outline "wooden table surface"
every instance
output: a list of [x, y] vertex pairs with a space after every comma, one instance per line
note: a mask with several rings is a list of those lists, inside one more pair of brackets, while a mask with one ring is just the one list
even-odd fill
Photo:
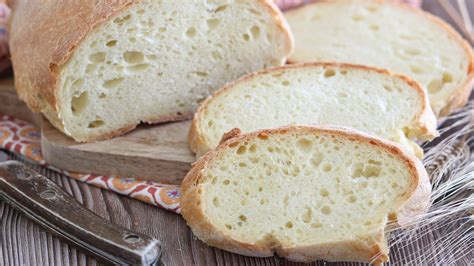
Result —
[[[162, 260], [165, 265], [300, 265], [277, 257], [261, 259], [241, 256], [210, 247], [195, 238], [183, 219], [178, 215], [129, 198], [118, 194], [82, 183], [47, 169], [30, 165], [56, 182], [81, 203], [100, 216], [112, 222], [134, 230], [160, 239], [164, 247], [164, 252]], [[84, 254], [34, 223], [4, 202], [0, 202], [0, 265], [94, 265], [98, 263], [95, 259]], [[423, 8], [445, 19], [452, 25], [452, 21], [442, 9], [436, 0], [424, 0]], [[471, 16], [474, 17], [474, 0], [466, 0]], [[391, 256], [404, 256], [407, 254], [399, 253]], [[465, 258], [464, 263], [469, 263], [469, 258]]]

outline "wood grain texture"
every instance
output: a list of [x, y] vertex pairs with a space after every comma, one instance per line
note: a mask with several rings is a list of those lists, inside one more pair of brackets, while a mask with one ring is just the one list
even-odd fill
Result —
[[[179, 215], [142, 203], [120, 195], [81, 183], [52, 171], [35, 167], [56, 182], [88, 208], [104, 218], [121, 225], [160, 239], [164, 245], [163, 261], [165, 265], [263, 265], [267, 266], [276, 265], [308, 265], [306, 264], [292, 263], [276, 257], [266, 259], [245, 257], [209, 247], [194, 237]], [[3, 201], [0, 205], [0, 265], [96, 265], [98, 261], [85, 255], [73, 247], [68, 245], [36, 225], [7, 205]], [[421, 250], [423, 245], [437, 240], [440, 236], [435, 233], [427, 233], [423, 239], [419, 242], [404, 248], [393, 248], [390, 255], [394, 261], [400, 261], [401, 258], [417, 256], [414, 250]], [[425, 0], [423, 7], [428, 10], [446, 19], [446, 14], [440, 9], [435, 0]], [[457, 265], [469, 265], [472, 255], [468, 253], [459, 258]], [[474, 14], [474, 1], [466, 0], [469, 6], [470, 14]], [[441, 250], [437, 257], [449, 256]], [[350, 265], [346, 263], [332, 264], [327, 265]], [[311, 265], [324, 265], [321, 261]]]
[[47, 120], [43, 119], [41, 144], [43, 156], [46, 162], [59, 168], [71, 171], [104, 175], [115, 175], [142, 179], [171, 184], [179, 184], [191, 167], [191, 163], [195, 161], [195, 157], [188, 147], [187, 135], [191, 121], [186, 121], [156, 125], [142, 125], [133, 131], [123, 136], [109, 140], [92, 143], [77, 143], [53, 127]]
[[11, 79], [0, 80], [0, 113], [13, 116], [33, 123], [42, 129], [42, 137], [41, 141], [43, 157], [47, 163], [61, 169], [89, 174], [106, 175], [113, 175], [136, 178], [171, 184], [179, 184], [191, 167], [191, 163], [195, 161], [195, 157], [188, 147], [187, 135], [192, 121], [185, 121], [155, 125], [141, 125], [133, 131], [123, 136], [109, 140], [92, 143], [77, 143], [52, 126], [46, 119], [42, 119], [40, 115], [30, 111], [25, 104], [18, 99]]

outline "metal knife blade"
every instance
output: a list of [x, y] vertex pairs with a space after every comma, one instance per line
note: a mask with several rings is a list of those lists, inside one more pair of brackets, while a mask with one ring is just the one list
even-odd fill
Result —
[[7, 160], [8, 156], [4, 152], [0, 151], [0, 198], [13, 206], [33, 220], [76, 246], [106, 262], [115, 264], [150, 265], [158, 265], [161, 252], [161, 243], [157, 240], [148, 236], [120, 227], [98, 216], [84, 207], [52, 181], [21, 163], [14, 161], [1, 162]]

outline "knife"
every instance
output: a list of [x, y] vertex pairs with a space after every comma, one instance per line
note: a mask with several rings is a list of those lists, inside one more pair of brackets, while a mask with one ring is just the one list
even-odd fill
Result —
[[148, 236], [118, 226], [100, 217], [80, 204], [51, 180], [17, 161], [8, 161], [8, 155], [0, 150], [0, 199], [8, 203], [42, 226], [88, 253], [107, 263], [117, 264], [148, 265], [158, 265], [161, 252], [161, 243], [157, 240]]

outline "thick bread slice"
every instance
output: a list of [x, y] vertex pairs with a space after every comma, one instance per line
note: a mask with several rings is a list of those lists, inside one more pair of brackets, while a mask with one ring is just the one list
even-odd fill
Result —
[[422, 180], [427, 180], [427, 174], [420, 161], [390, 143], [363, 133], [341, 128], [292, 126], [254, 132], [231, 138], [198, 160], [186, 177], [182, 185], [181, 209], [184, 217], [196, 236], [210, 245], [244, 255], [266, 257], [275, 253], [294, 261], [312, 261], [320, 259], [330, 261], [384, 262], [388, 260], [388, 251], [384, 231], [388, 222], [397, 220], [397, 214], [412, 196]]
[[416, 138], [426, 140], [437, 136], [436, 120], [429, 106], [428, 99], [422, 88], [415, 82], [403, 76], [395, 75], [383, 70], [353, 65], [329, 63], [311, 63], [274, 68], [251, 74], [225, 86], [204, 102], [195, 114], [189, 137], [191, 149], [200, 155], [217, 146], [223, 134], [236, 127], [245, 132], [293, 124], [328, 124], [352, 127], [399, 143], [408, 151], [422, 157], [422, 149], [412, 140]]
[[320, 61], [343, 62], [378, 67], [409, 76], [420, 83], [428, 91], [431, 105], [436, 115], [444, 116], [466, 103], [471, 90], [474, 73], [474, 56], [471, 46], [450, 26], [439, 18], [417, 9], [404, 5], [382, 0], [336, 0], [332, 1], [320, 1], [289, 11], [285, 15], [295, 36], [295, 50], [288, 60], [295, 63], [302, 62]]
[[270, 66], [283, 65], [293, 46], [293, 41], [284, 17], [271, 0], [245, 1], [234, 0], [160, 1], [155, 0], [93, 1], [66, 1], [60, 4], [54, 0], [42, 1], [40, 5], [35, 5], [25, 0], [14, 1], [10, 44], [17, 88], [20, 96], [33, 110], [42, 112], [58, 128], [78, 141], [92, 141], [114, 137], [132, 129], [141, 122], [151, 123], [183, 119], [190, 116], [198, 106], [198, 102], [225, 83], [246, 73]]

